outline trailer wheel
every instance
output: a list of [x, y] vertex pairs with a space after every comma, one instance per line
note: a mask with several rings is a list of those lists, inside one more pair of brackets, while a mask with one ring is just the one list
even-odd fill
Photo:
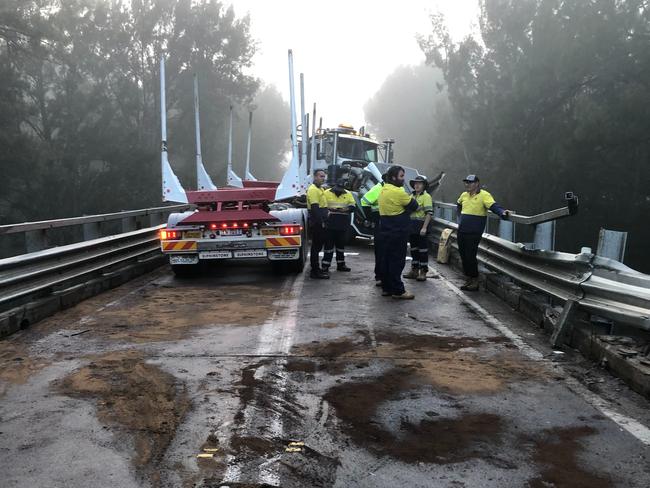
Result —
[[175, 265], [171, 265], [172, 270], [177, 278], [188, 278], [193, 277], [197, 275], [199, 270], [199, 265], [195, 264], [189, 264], [191, 265], [183, 264], [177, 264]]
[[306, 233], [304, 230], [301, 235], [301, 245], [299, 253], [299, 258], [294, 261], [287, 262], [287, 268], [289, 272], [297, 273], [301, 273], [303, 271], [306, 260], [306, 256], [307, 240]]

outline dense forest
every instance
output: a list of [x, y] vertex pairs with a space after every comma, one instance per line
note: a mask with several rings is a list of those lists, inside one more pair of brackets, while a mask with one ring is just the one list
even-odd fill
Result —
[[171, 162], [187, 189], [195, 189], [194, 154], [193, 76], [196, 72], [200, 83], [202, 146], [205, 164], [217, 185], [225, 181], [229, 105], [233, 104], [236, 108], [234, 159], [236, 171], [243, 170], [249, 109], [255, 109], [253, 156], [253, 172], [259, 179], [278, 178], [280, 163], [288, 146], [289, 111], [278, 90], [246, 74], [256, 49], [247, 17], [237, 18], [233, 9], [213, 0], [3, 0], [0, 8], [0, 210], [0, 223], [45, 219], [160, 205], [160, 170], [159, 59], [164, 54], [167, 64], [168, 139]]
[[504, 205], [526, 215], [559, 207], [564, 191], [571, 190], [580, 195], [580, 214], [557, 224], [557, 248], [576, 253], [581, 245], [596, 246], [599, 227], [629, 231], [626, 264], [650, 273], [650, 260], [646, 255], [650, 231], [646, 216], [650, 207], [650, 5], [644, 0], [481, 0], [477, 33], [456, 42], [450, 37], [443, 15], [433, 15], [431, 33], [419, 39], [429, 67], [401, 68], [388, 78], [380, 91], [366, 105], [367, 122], [381, 135], [396, 137], [395, 156], [431, 174], [443, 169], [449, 174], [438, 197], [452, 201], [462, 189], [461, 177], [469, 173], [479, 173], [486, 185]]

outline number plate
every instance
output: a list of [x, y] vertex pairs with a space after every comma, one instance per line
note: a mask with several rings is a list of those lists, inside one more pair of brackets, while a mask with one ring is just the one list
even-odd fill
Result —
[[252, 250], [248, 250], [234, 251], [234, 257], [237, 258], [262, 257], [266, 257], [268, 255], [267, 254], [266, 250], [262, 249], [250, 249]]
[[219, 234], [223, 236], [238, 236], [242, 235], [242, 230], [240, 229], [227, 229], [225, 230], [221, 230], [220, 229]]
[[272, 228], [263, 228], [265, 229], [261, 229], [261, 234], [264, 235], [274, 235], [278, 234], [278, 229]]
[[185, 232], [184, 233], [184, 238], [191, 239], [200, 239], [203, 237], [201, 231], [187, 231]]
[[200, 259], [228, 259], [232, 257], [231, 251], [204, 251], [199, 253]]
[[199, 259], [197, 255], [193, 254], [194, 255], [172, 255], [168, 258], [170, 258], [170, 264], [176, 265], [177, 264], [197, 264]]

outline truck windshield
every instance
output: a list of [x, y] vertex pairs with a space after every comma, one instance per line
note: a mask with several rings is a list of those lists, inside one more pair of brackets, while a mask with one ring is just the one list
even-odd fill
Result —
[[338, 153], [339, 157], [360, 160], [367, 162], [378, 162], [377, 148], [377, 144], [361, 140], [349, 139], [343, 137], [339, 137], [337, 145]]

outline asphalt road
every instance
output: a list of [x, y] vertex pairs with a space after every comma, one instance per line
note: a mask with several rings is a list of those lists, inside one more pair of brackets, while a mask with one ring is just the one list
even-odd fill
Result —
[[649, 487], [649, 403], [573, 353], [554, 354], [531, 325], [485, 292], [466, 296], [456, 288], [461, 278], [447, 267], [436, 268], [439, 278], [409, 285], [417, 298], [408, 302], [383, 297], [372, 279], [370, 250], [361, 242], [347, 257], [352, 273], [333, 273], [329, 281], [310, 280], [307, 275], [275, 276], [268, 266], [229, 263], [191, 280], [177, 280], [167, 267], [60, 313], [0, 343], [0, 485], [4, 487], [302, 487]]

